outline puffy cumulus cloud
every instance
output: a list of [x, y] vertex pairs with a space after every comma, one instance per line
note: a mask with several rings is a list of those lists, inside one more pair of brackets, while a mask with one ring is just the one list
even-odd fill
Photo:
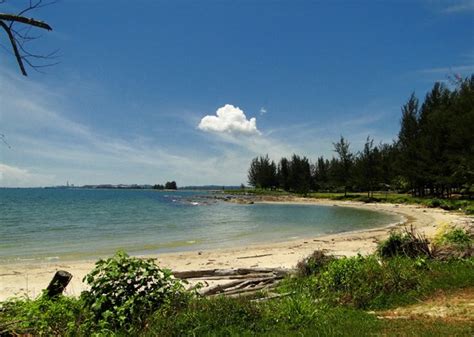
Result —
[[228, 133], [238, 133], [251, 135], [254, 134], [260, 134], [260, 132], [257, 128], [256, 123], [256, 118], [251, 118], [248, 120], [245, 114], [241, 109], [230, 104], [227, 104], [216, 111], [216, 116], [208, 115], [202, 118], [198, 126], [199, 129], [207, 132]]

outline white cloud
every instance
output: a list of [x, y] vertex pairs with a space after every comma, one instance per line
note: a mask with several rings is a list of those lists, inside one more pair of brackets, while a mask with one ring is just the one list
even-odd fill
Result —
[[460, 1], [453, 1], [453, 3], [449, 6], [444, 8], [442, 12], [449, 13], [457, 13], [469, 11], [474, 11], [474, 0], [462, 0]]
[[[270, 146], [262, 137], [239, 137], [229, 133], [221, 133], [219, 139], [207, 136], [188, 125], [183, 126], [193, 137], [191, 141], [202, 141], [209, 145], [198, 148], [189, 148], [185, 145], [178, 146], [164, 145], [160, 138], [154, 134], [118, 136], [112, 136], [97, 126], [85, 124], [75, 120], [76, 115], [70, 112], [70, 103], [65, 97], [70, 96], [69, 92], [56, 93], [56, 88], [29, 81], [3, 70], [0, 65], [0, 128], [11, 148], [0, 139], [1, 187], [25, 187], [63, 185], [68, 181], [77, 185], [107, 183], [162, 183], [168, 180], [176, 180], [179, 185], [222, 184], [239, 184], [246, 181], [246, 171], [249, 162], [259, 149], [258, 154], [265, 153]], [[233, 139], [223, 143], [221, 137]]]
[[238, 133], [252, 135], [260, 134], [260, 132], [257, 128], [256, 123], [256, 118], [251, 118], [248, 120], [244, 112], [239, 108], [229, 104], [227, 104], [216, 111], [216, 116], [208, 115], [202, 118], [198, 126], [199, 129], [207, 132], [228, 133], [233, 134]]
[[267, 113], [267, 109], [263, 107], [261, 107], [259, 111], [261, 116], [262, 115], [263, 115]]
[[446, 67], [441, 67], [426, 69], [421, 70], [420, 73], [431, 74], [441, 74], [448, 75], [454, 73], [469, 73], [473, 71], [474, 71], [474, 64], [470, 64], [472, 65], [462, 65]]
[[0, 187], [21, 187], [42, 186], [51, 182], [52, 182], [54, 177], [50, 175], [39, 174], [31, 172], [27, 169], [22, 168], [8, 165], [0, 163]]

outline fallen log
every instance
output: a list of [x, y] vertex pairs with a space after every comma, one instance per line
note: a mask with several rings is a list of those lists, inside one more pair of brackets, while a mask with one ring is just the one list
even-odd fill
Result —
[[206, 289], [200, 293], [203, 296], [207, 296], [216, 294], [220, 293], [226, 289], [229, 288], [233, 287], [244, 282], [244, 280], [237, 280], [239, 281], [235, 281], [224, 284], [220, 284]]
[[276, 275], [287, 275], [290, 271], [290, 270], [279, 268], [239, 268], [235, 269], [217, 269], [197, 270], [174, 272], [173, 275], [177, 278], [183, 279], [198, 278], [217, 276], [229, 276], [244, 275], [260, 273], [272, 273]]
[[278, 283], [281, 278], [275, 277], [270, 277], [254, 280], [242, 280], [221, 285], [218, 285], [201, 292], [201, 295], [206, 296], [212, 296], [223, 295], [225, 296], [238, 294], [240, 293], [255, 292], [262, 289], [274, 287]]
[[205, 276], [201, 278], [199, 277], [194, 278], [199, 281], [199, 279], [210, 281], [211, 280], [216, 280], [216, 281], [220, 280], [224, 280], [251, 279], [264, 277], [268, 277], [270, 275], [267, 273], [257, 273], [253, 274], [238, 275], [234, 275], [224, 276], [226, 275], [220, 276]]
[[246, 293], [252, 293], [265, 289], [269, 288], [273, 285], [266, 284], [262, 284], [264, 285], [260, 285], [253, 287], [241, 289], [230, 290], [225, 292], [225, 293], [220, 294], [216, 294], [213, 296], [219, 295], [223, 295], [227, 296], [230, 295], [234, 295]]

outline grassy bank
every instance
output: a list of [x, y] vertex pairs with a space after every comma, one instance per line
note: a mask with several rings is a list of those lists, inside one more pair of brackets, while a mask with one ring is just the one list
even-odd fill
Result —
[[413, 197], [412, 195], [403, 193], [375, 192], [370, 197], [367, 197], [367, 193], [347, 193], [347, 196], [343, 193], [321, 192], [313, 192], [303, 195], [295, 194], [280, 190], [248, 189], [240, 190], [226, 191], [226, 193], [238, 195], [249, 194], [247, 195], [264, 196], [294, 196], [319, 199], [341, 200], [365, 202], [382, 202], [398, 204], [416, 204], [434, 208], [440, 208], [446, 210], [453, 210], [465, 212], [467, 214], [474, 214], [474, 200], [464, 199], [458, 199], [454, 198], [450, 199], [442, 199], [430, 197]]
[[[385, 317], [393, 314], [395, 308], [414, 304], [422, 305], [425, 300], [460, 292], [474, 298], [474, 258], [460, 257], [459, 253], [472, 252], [472, 239], [467, 232], [452, 229], [441, 233], [436, 241], [441, 247], [426, 249], [426, 242], [422, 237], [408, 233], [396, 233], [380, 245], [376, 255], [337, 259], [318, 251], [298, 264], [298, 272], [282, 281], [277, 288], [271, 290], [274, 298], [266, 298], [267, 293], [261, 292], [248, 297], [201, 297], [193, 291], [187, 291], [166, 271], [155, 266], [152, 260], [141, 260], [119, 253], [110, 259], [100, 261], [85, 280], [93, 287], [79, 298], [59, 297], [50, 300], [44, 296], [37, 299], [18, 299], [2, 303], [0, 314], [0, 334], [13, 336], [19, 334], [73, 336], [108, 335], [141, 336], [375, 336], [472, 336], [474, 330], [472, 313], [468, 310], [450, 316], [435, 318], [416, 313], [390, 319]], [[439, 254], [444, 249], [452, 254]]]
[[405, 336], [471, 336], [474, 330], [471, 321], [444, 319], [416, 316], [401, 320], [378, 319], [378, 312], [398, 306], [421, 301], [436, 292], [448, 293], [460, 288], [474, 292], [474, 263], [473, 259], [444, 262], [426, 262], [420, 267], [417, 260], [402, 258], [380, 267], [375, 267], [373, 257], [344, 259], [329, 264], [318, 273], [311, 276], [289, 278], [276, 290], [282, 294], [292, 294], [263, 302], [255, 302], [248, 298], [207, 298], [191, 297], [168, 303], [152, 313], [138, 312], [128, 325], [117, 328], [102, 324], [94, 319], [94, 313], [85, 306], [83, 300], [63, 297], [55, 300], [40, 299], [34, 300], [20, 300], [4, 303], [0, 321], [3, 333], [31, 333], [37, 335], [70, 335], [87, 336], [95, 334], [104, 335], [167, 336], [252, 336], [256, 335], [277, 336], [364, 336], [372, 335]]

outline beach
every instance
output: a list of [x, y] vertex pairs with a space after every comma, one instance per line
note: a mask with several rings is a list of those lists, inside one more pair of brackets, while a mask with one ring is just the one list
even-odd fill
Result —
[[[291, 269], [302, 259], [318, 249], [326, 250], [330, 254], [338, 256], [353, 256], [359, 254], [365, 255], [371, 253], [375, 250], [377, 242], [387, 237], [391, 230], [411, 225], [418, 231], [425, 234], [429, 238], [434, 235], [438, 227], [447, 224], [469, 227], [473, 227], [473, 218], [458, 212], [450, 212], [439, 209], [422, 207], [418, 205], [375, 203], [368, 204], [348, 201], [336, 201], [324, 199], [313, 199], [290, 197], [276, 198], [270, 197], [258, 202], [273, 203], [311, 204], [339, 207], [354, 207], [383, 212], [393, 213], [403, 216], [405, 222], [379, 228], [297, 239], [283, 242], [255, 244], [230, 248], [220, 249], [167, 253], [145, 256], [155, 258], [158, 265], [177, 271], [208, 269], [221, 269], [263, 267], [277, 267]], [[74, 276], [64, 293], [68, 295], [77, 296], [88, 287], [82, 281], [83, 277], [93, 268], [95, 261], [91, 260], [79, 260], [75, 261], [28, 262], [0, 264], [0, 302], [10, 297], [27, 296], [33, 298], [40, 294], [42, 289], [46, 288], [48, 284], [57, 270], [67, 270]], [[207, 283], [212, 286], [212, 281]]]

